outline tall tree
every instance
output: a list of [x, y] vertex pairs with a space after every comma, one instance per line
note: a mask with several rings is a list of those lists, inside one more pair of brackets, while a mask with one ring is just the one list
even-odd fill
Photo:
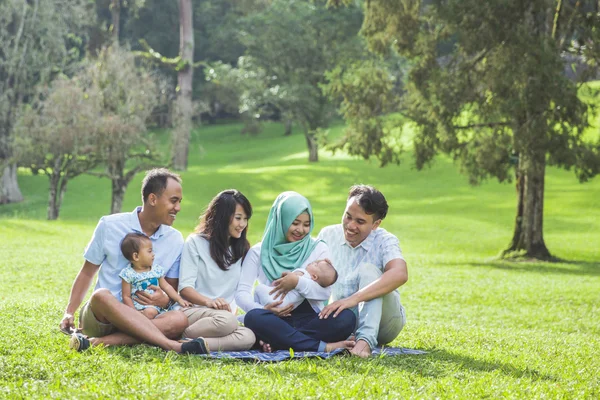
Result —
[[[492, 176], [506, 182], [516, 177], [517, 207], [513, 239], [503, 254], [552, 259], [543, 237], [544, 176], [547, 164], [575, 170], [578, 179], [583, 182], [600, 173], [600, 144], [585, 140], [584, 130], [588, 125], [588, 107], [578, 96], [578, 84], [566, 77], [565, 66], [573, 62], [578, 65], [576, 79], [582, 81], [595, 74], [600, 52], [600, 18], [597, 1], [503, 0], [458, 0], [436, 1], [402, 0], [398, 2], [372, 0], [365, 4], [365, 18], [362, 31], [371, 49], [380, 54], [388, 54], [391, 48], [411, 62], [406, 79], [406, 94], [401, 100], [400, 111], [418, 125], [418, 131], [414, 140], [417, 169], [427, 165], [439, 153], [450, 154], [460, 165], [473, 184]], [[392, 146], [368, 148], [373, 133], [394, 143], [389, 131], [381, 127], [356, 134], [348, 138], [356, 154], [379, 157], [382, 163], [398, 160]], [[346, 116], [351, 126], [356, 126], [366, 118], [353, 112], [351, 106]], [[380, 93], [386, 96], [389, 86], [379, 85]], [[342, 93], [343, 82], [337, 78], [338, 94]], [[375, 116], [379, 111], [372, 109], [366, 119]], [[358, 94], [350, 101], [359, 102], [363, 99]]]
[[133, 53], [118, 47], [110, 47], [100, 52], [98, 59], [91, 61], [79, 78], [85, 81], [94, 93], [98, 93], [97, 125], [93, 128], [97, 133], [95, 140], [95, 156], [107, 166], [104, 172], [88, 172], [98, 176], [107, 177], [111, 180], [112, 188], [111, 213], [121, 212], [124, 195], [129, 183], [138, 172], [167, 163], [156, 150], [156, 144], [146, 130], [146, 122], [158, 100], [158, 82], [147, 70], [136, 66]]
[[13, 128], [18, 111], [23, 103], [29, 102], [32, 97], [35, 85], [47, 83], [57, 71], [65, 70], [73, 61], [78, 61], [82, 47], [81, 37], [85, 31], [85, 27], [91, 23], [88, 0], [54, 0], [50, 1], [30, 0], [12, 0], [0, 2], [0, 179], [0, 204], [22, 200], [17, 180], [17, 168], [12, 158]]
[[223, 84], [233, 81], [240, 90], [240, 111], [252, 118], [259, 118], [270, 109], [282, 113], [287, 121], [292, 120], [302, 127], [309, 152], [309, 161], [318, 161], [317, 133], [327, 126], [336, 109], [319, 88], [325, 81], [324, 73], [335, 66], [360, 55], [364, 47], [357, 36], [362, 20], [362, 12], [357, 6], [344, 9], [327, 9], [324, 2], [275, 0], [265, 9], [250, 15], [244, 19], [241, 41], [246, 47], [246, 56], [239, 60], [237, 68], [229, 71], [238, 77], [237, 81], [224, 76], [223, 64], [209, 71], [210, 80]]
[[179, 0], [180, 40], [180, 64], [177, 66], [178, 74], [177, 104], [175, 110], [175, 125], [173, 133], [173, 167], [178, 170], [186, 170], [188, 161], [189, 146], [192, 124], [193, 104], [192, 106], [193, 74], [194, 70], [193, 66], [194, 44], [193, 17], [192, 0]]

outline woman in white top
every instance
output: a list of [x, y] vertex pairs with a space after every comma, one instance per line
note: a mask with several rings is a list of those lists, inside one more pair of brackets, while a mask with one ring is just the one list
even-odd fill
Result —
[[255, 337], [250, 329], [239, 326], [236, 317], [237, 307], [235, 301], [235, 293], [240, 277], [242, 260], [250, 246], [246, 237], [248, 221], [252, 214], [251, 205], [244, 195], [236, 190], [225, 190], [212, 199], [194, 232], [186, 240], [182, 254], [180, 266], [179, 290], [182, 297], [196, 305], [183, 311], [189, 320], [189, 326], [182, 335], [189, 338], [203, 337], [212, 351], [238, 351], [250, 349], [255, 344]]
[[[264, 351], [293, 348], [298, 351], [330, 351], [336, 348], [351, 348], [354, 343], [346, 340], [354, 330], [356, 319], [354, 313], [346, 309], [335, 318], [319, 319], [318, 314], [331, 294], [331, 287], [324, 288], [307, 276], [300, 276], [289, 272], [299, 268], [304, 268], [313, 261], [328, 258], [329, 252], [327, 245], [310, 237], [314, 224], [311, 206], [306, 198], [295, 192], [284, 192], [277, 197], [270, 211], [262, 242], [252, 247], [244, 259], [242, 266], [242, 274], [236, 295], [236, 301], [246, 313], [244, 320], [245, 325], [252, 330], [263, 345]], [[296, 289], [306, 300], [292, 311], [293, 304], [281, 308], [281, 300], [264, 305], [256, 302], [251, 292], [256, 280], [264, 284], [273, 285], [275, 292], [283, 296], [291, 290]]]

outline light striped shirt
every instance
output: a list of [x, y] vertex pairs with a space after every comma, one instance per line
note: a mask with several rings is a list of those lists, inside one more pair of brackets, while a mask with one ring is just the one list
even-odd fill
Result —
[[382, 228], [378, 228], [370, 233], [366, 239], [354, 248], [345, 240], [342, 224], [324, 227], [317, 237], [328, 244], [332, 262], [338, 273], [338, 279], [333, 286], [332, 301], [342, 299], [350, 296], [359, 290], [358, 267], [364, 263], [373, 264], [383, 272], [386, 265], [389, 261], [396, 259], [404, 260], [397, 237]]

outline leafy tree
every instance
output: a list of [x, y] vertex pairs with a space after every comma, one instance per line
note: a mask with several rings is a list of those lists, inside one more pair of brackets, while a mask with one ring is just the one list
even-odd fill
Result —
[[21, 117], [17, 120], [16, 127], [15, 152], [20, 165], [27, 167], [35, 174], [45, 174], [49, 180], [49, 198], [47, 218], [52, 221], [58, 218], [61, 205], [69, 180], [94, 168], [99, 162], [94, 153], [95, 140], [99, 123], [100, 95], [90, 88], [86, 88], [78, 78], [69, 79], [60, 76], [40, 97], [40, 101], [27, 106]]
[[[357, 35], [362, 19], [360, 8], [329, 9], [321, 2], [275, 0], [265, 9], [244, 18], [241, 39], [246, 48], [246, 57], [238, 62], [237, 71], [232, 70], [240, 79], [240, 111], [254, 118], [258, 118], [270, 109], [275, 109], [302, 127], [309, 151], [309, 161], [318, 161], [317, 132], [326, 127], [335, 109], [319, 87], [325, 81], [324, 72], [361, 54], [363, 46]], [[214, 75], [210, 79], [221, 84], [232, 80], [223, 76]]]
[[158, 100], [158, 82], [147, 70], [137, 67], [133, 53], [117, 47], [103, 49], [98, 58], [89, 64], [82, 77], [99, 97], [97, 113], [101, 114], [94, 129], [97, 133], [95, 140], [95, 155], [107, 166], [104, 172], [92, 174], [111, 178], [112, 188], [111, 213], [120, 213], [125, 192], [129, 183], [138, 171], [165, 164], [155, 149], [156, 145], [146, 131], [146, 122]]
[[23, 103], [28, 103], [33, 97], [35, 85], [43, 85], [50, 81], [57, 72], [67, 70], [72, 63], [80, 59], [86, 27], [92, 23], [89, 10], [89, 0], [10, 0], [0, 2], [0, 175], [0, 203], [20, 201], [22, 197], [17, 182], [16, 165], [12, 159], [13, 152], [12, 148], [13, 130], [18, 111]]
[[[581, 183], [600, 172], [600, 144], [586, 141], [583, 133], [588, 124], [588, 107], [578, 96], [578, 85], [565, 75], [566, 60], [576, 60], [578, 64], [576, 79], [582, 81], [596, 74], [600, 52], [600, 15], [596, 1], [502, 0], [479, 1], [473, 0], [422, 1], [414, 0], [372, 0], [366, 3], [362, 32], [373, 52], [385, 55], [392, 49], [411, 62], [405, 85], [406, 92], [397, 110], [417, 124], [418, 130], [414, 142], [417, 168], [423, 168], [439, 153], [450, 154], [474, 184], [492, 176], [503, 182], [516, 178], [518, 204], [513, 239], [503, 254], [552, 259], [543, 239], [544, 180], [546, 165], [552, 165], [574, 170]], [[371, 107], [364, 116], [359, 105], [363, 100], [374, 101], [374, 93], [355, 91], [346, 101], [353, 103], [344, 110], [353, 132], [348, 138], [351, 152], [365, 156], [376, 155], [383, 164], [398, 161], [398, 151], [392, 131], [383, 125], [356, 129], [389, 110]], [[342, 81], [339, 74], [331, 77], [335, 95], [353, 90], [351, 80]], [[389, 100], [390, 85], [378, 77], [379, 84], [364, 84]], [[388, 142], [381, 146], [371, 146], [372, 138]]]

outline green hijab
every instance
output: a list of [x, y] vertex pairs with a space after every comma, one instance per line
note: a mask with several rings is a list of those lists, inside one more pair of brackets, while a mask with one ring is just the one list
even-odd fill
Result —
[[[266, 277], [271, 281], [278, 279], [284, 271], [291, 271], [301, 266], [319, 243], [310, 237], [314, 225], [314, 221], [310, 203], [304, 196], [292, 191], [280, 193], [271, 207], [261, 244], [261, 264]], [[286, 234], [293, 221], [304, 212], [308, 213], [310, 220], [310, 227], [309, 232], [302, 240], [294, 242], [287, 242]]]

